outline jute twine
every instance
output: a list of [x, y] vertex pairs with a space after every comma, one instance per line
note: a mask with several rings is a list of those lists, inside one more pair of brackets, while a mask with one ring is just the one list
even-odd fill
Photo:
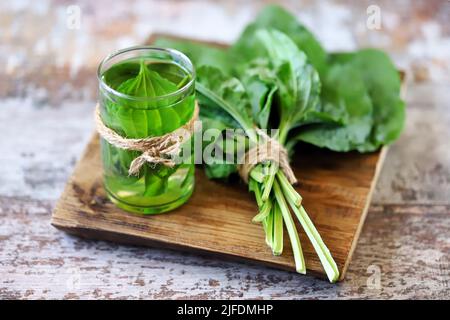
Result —
[[95, 110], [95, 118], [96, 128], [101, 137], [114, 146], [126, 150], [143, 152], [142, 154], [134, 159], [131, 163], [128, 172], [129, 175], [138, 175], [141, 167], [147, 162], [154, 165], [159, 164], [172, 168], [175, 164], [172, 157], [179, 154], [183, 142], [190, 138], [194, 130], [194, 123], [198, 118], [199, 108], [196, 102], [193, 116], [185, 125], [179, 128], [174, 131], [161, 136], [150, 137], [139, 139], [131, 139], [123, 137], [105, 125], [100, 116], [100, 107], [97, 103]]
[[277, 140], [272, 138], [260, 129], [255, 129], [260, 138], [261, 136], [262, 142], [251, 148], [244, 154], [243, 158], [238, 167], [239, 176], [248, 184], [248, 177], [252, 169], [258, 164], [268, 161], [277, 164], [291, 184], [295, 184], [297, 180], [293, 171], [289, 163], [288, 154], [287, 150]]

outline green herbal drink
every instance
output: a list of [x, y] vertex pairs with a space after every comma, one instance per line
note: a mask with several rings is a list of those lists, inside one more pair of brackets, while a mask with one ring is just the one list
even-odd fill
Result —
[[[121, 51], [105, 59], [99, 67], [100, 95], [100, 115], [104, 124], [121, 136], [130, 139], [163, 136], [187, 124], [193, 116], [195, 105], [194, 84], [195, 72], [188, 58], [177, 51], [145, 47], [137, 47]], [[104, 185], [111, 200], [120, 207], [128, 211], [151, 214], [164, 212], [175, 208], [184, 203], [192, 193], [194, 184], [194, 168], [191, 144], [191, 139], [185, 140], [182, 146], [180, 156], [174, 166], [145, 162], [136, 175], [129, 175], [129, 169], [132, 162], [142, 152], [120, 149], [101, 138], [101, 149], [104, 173]]]

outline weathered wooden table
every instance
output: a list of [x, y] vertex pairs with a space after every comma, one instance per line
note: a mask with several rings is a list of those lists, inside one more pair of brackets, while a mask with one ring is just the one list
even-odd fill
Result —
[[227, 1], [203, 3], [184, 1], [115, 3], [106, 10], [107, 3], [83, 1], [70, 6], [66, 4], [48, 4], [44, 1], [26, 3], [9, 1], [0, 3], [0, 201], [0, 298], [40, 299], [175, 298], [282, 298], [295, 299], [318, 298], [449, 298], [450, 260], [450, 24], [450, 3], [422, 1], [400, 6], [386, 1], [375, 1], [381, 13], [381, 29], [367, 28], [367, 4], [346, 2], [308, 3], [292, 7], [330, 49], [352, 49], [359, 46], [377, 46], [389, 51], [399, 66], [409, 71], [407, 124], [403, 135], [389, 150], [367, 219], [345, 281], [336, 285], [314, 278], [242, 263], [237, 263], [167, 250], [125, 246], [75, 238], [53, 228], [49, 224], [51, 212], [73, 167], [93, 130], [92, 112], [96, 97], [95, 69], [101, 57], [116, 49], [143, 42], [151, 31], [168, 32], [210, 40], [231, 41], [262, 5]]

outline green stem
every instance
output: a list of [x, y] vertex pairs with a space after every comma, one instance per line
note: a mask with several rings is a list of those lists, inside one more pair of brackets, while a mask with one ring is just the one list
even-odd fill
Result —
[[278, 170], [278, 165], [272, 162], [269, 165], [269, 172], [263, 184], [264, 186], [262, 196], [262, 200], [265, 201], [269, 198], [275, 178], [276, 173]]
[[271, 248], [273, 247], [273, 214], [271, 211], [270, 214], [266, 217], [265, 222], [266, 228], [265, 226], [266, 241], [267, 245]]
[[274, 255], [281, 255], [283, 250], [283, 218], [280, 207], [279, 207], [278, 203], [275, 203], [272, 210], [273, 214], [273, 242], [272, 251]]
[[296, 271], [299, 273], [306, 274], [306, 268], [300, 241], [295, 225], [284, 198], [283, 194], [277, 181], [275, 179], [273, 187], [275, 197], [279, 206], [287, 229], [291, 244], [294, 256], [296, 267]]
[[263, 202], [261, 208], [260, 206], [260, 211], [257, 215], [253, 217], [252, 222], [256, 223], [258, 222], [262, 222], [270, 213], [272, 209], [272, 201], [265, 201], [267, 202]]
[[261, 164], [259, 164], [253, 168], [250, 172], [250, 177], [257, 181], [259, 183], [263, 183], [265, 175], [264, 174], [262, 171]]
[[280, 144], [284, 145], [286, 141], [288, 133], [291, 127], [290, 123], [287, 119], [285, 120], [280, 121], [279, 130], [278, 140]]
[[260, 188], [258, 182], [251, 178], [249, 180], [249, 190], [254, 192], [256, 201], [259, 208], [263, 205], [263, 201], [261, 199], [261, 193]]
[[257, 135], [253, 127], [253, 123], [250, 123], [244, 119], [238, 111], [220, 96], [206, 87], [202, 83], [198, 82], [196, 84], [196, 90], [201, 94], [209, 99], [215, 103], [234, 118], [246, 132], [250, 140], [257, 144]]
[[285, 196], [291, 201], [298, 207], [300, 207], [302, 202], [302, 198], [289, 182], [286, 177], [284, 173], [280, 170], [277, 173], [277, 177], [280, 185], [283, 190]]
[[326, 246], [317, 230], [307, 214], [303, 207], [298, 208], [295, 204], [288, 200], [292, 209], [296, 215], [306, 233], [319, 257], [322, 264], [328, 277], [330, 282], [334, 282], [338, 280], [339, 276], [339, 272], [336, 264], [329, 250]]

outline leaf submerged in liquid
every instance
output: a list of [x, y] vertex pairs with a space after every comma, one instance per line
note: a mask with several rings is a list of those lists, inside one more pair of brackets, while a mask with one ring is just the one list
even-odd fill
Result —
[[[120, 127], [121, 134], [129, 138], [141, 138], [161, 135], [180, 126], [181, 119], [177, 112], [170, 108], [164, 107], [171, 104], [173, 98], [159, 98], [169, 94], [177, 90], [177, 85], [171, 81], [163, 77], [157, 72], [149, 69], [149, 66], [142, 60], [139, 65], [139, 71], [136, 76], [128, 79], [119, 84], [116, 90], [122, 93], [132, 97], [132, 98], [120, 100], [120, 105], [113, 104], [109, 106], [108, 112], [113, 112], [117, 127]], [[134, 184], [138, 180], [143, 179], [145, 187], [142, 194], [146, 196], [154, 196], [162, 194], [166, 191], [169, 177], [175, 170], [171, 169], [167, 174], [157, 174], [161, 170], [165, 172], [168, 170], [158, 165], [153, 169], [146, 165], [142, 167], [138, 177], [129, 177], [122, 180], [127, 180]], [[127, 175], [128, 169], [131, 163], [139, 154], [139, 152], [128, 151], [115, 148], [118, 155], [120, 170], [121, 175]], [[158, 98], [153, 100], [150, 98]]]

